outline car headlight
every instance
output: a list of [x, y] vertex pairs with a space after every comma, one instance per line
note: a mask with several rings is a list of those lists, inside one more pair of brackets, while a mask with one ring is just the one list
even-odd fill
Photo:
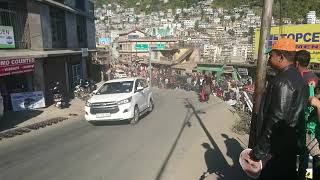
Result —
[[91, 103], [88, 101], [86, 101], [85, 106], [90, 107], [91, 107]]
[[130, 97], [128, 98], [120, 101], [119, 100], [117, 104], [119, 105], [124, 104], [130, 103], [132, 99], [132, 97]]

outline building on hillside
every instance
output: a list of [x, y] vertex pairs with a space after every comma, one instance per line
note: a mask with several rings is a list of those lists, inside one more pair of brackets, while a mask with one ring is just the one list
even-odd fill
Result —
[[307, 24], [316, 24], [317, 17], [316, 16], [316, 11], [309, 11], [306, 16], [307, 22]]
[[[92, 53], [95, 49], [96, 45], [95, 41], [94, 8], [94, 3], [90, 0], [44, 0], [40, 1], [36, 0], [1, 0], [0, 5], [0, 31], [8, 33], [0, 38], [0, 88], [2, 96], [4, 96], [6, 110], [14, 109], [15, 104], [11, 102], [10, 96], [14, 93], [40, 92], [44, 95], [47, 106], [52, 100], [52, 94], [51, 89], [55, 82], [60, 82], [63, 88], [62, 90], [64, 94], [73, 93], [73, 89], [79, 82], [80, 78], [86, 78], [91, 72], [89, 66], [91, 62]], [[82, 48], [88, 48], [89, 52], [80, 50]]]
[[[178, 39], [157, 38], [153, 38], [147, 35], [143, 32], [139, 30], [134, 30], [126, 33], [119, 34], [118, 47], [117, 47], [119, 55], [119, 61], [126, 64], [129, 64], [140, 61], [147, 61], [151, 58], [154, 63], [158, 63], [171, 61], [173, 57], [173, 53], [174, 55], [178, 49]], [[154, 47], [154, 45], [158, 49], [150, 51], [150, 47]]]

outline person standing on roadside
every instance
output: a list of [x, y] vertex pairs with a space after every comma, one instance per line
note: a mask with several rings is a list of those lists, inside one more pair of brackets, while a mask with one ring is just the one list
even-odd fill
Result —
[[301, 50], [296, 52], [295, 61], [296, 59], [296, 67], [300, 73], [306, 83], [309, 83], [310, 81], [314, 81], [314, 87], [316, 87], [319, 79], [316, 74], [308, 70], [308, 66], [310, 62], [311, 57], [310, 52], [309, 52], [305, 50]]
[[[320, 168], [320, 157], [319, 142], [318, 144], [319, 138], [319, 131], [317, 134], [315, 139], [311, 138], [311, 135], [303, 131], [301, 135], [301, 140], [300, 147], [301, 151], [300, 154], [299, 171], [299, 175], [301, 179], [305, 176], [307, 167], [308, 165], [308, 154], [310, 154], [313, 158], [313, 166], [318, 166], [313, 168], [314, 169], [313, 176], [315, 177], [319, 177], [320, 179], [320, 171], [316, 169]], [[310, 52], [309, 52], [305, 50], [301, 50], [297, 52], [295, 57], [296, 61], [296, 67], [299, 71], [306, 84], [315, 86], [316, 88], [319, 79], [314, 73], [308, 70], [308, 66], [310, 62], [311, 57]], [[315, 106], [318, 113], [319, 118], [320, 116], [319, 112], [320, 106], [319, 101], [316, 97], [311, 97], [310, 100], [310, 105]], [[303, 129], [307, 129], [304, 125]], [[315, 128], [319, 128], [319, 124], [318, 126]]]
[[[306, 106], [308, 98], [307, 87], [302, 78], [299, 72], [295, 67], [295, 57], [296, 45], [293, 39], [282, 38], [272, 44], [272, 49], [268, 51], [269, 57], [269, 62], [272, 68], [276, 69], [278, 72], [274, 78], [268, 84], [262, 98], [258, 114], [257, 115], [257, 122], [256, 136], [257, 141], [253, 146], [251, 151], [243, 157], [250, 166], [254, 165], [259, 166], [261, 162], [261, 160], [268, 159], [268, 160], [263, 168], [259, 177], [260, 180], [276, 180], [291, 179], [293, 180], [297, 178], [296, 165], [297, 144], [299, 137], [298, 128], [301, 124], [300, 120], [304, 115], [304, 109]], [[246, 169], [247, 174], [252, 172]]]

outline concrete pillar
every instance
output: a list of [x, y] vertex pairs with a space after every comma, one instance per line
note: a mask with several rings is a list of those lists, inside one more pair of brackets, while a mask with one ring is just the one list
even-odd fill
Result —
[[67, 47], [70, 48], [78, 48], [79, 46], [77, 35], [77, 27], [76, 16], [77, 15], [66, 12], [65, 16], [66, 24], [66, 29], [67, 43]]
[[52, 35], [51, 22], [50, 13], [50, 9], [48, 5], [42, 4], [41, 7], [41, 11], [40, 9], [41, 14], [41, 18], [43, 38], [43, 48], [46, 49], [51, 49], [52, 47]]
[[44, 68], [43, 63], [44, 59], [36, 59], [35, 62], [34, 80], [33, 85], [34, 83], [34, 90], [37, 91], [43, 91], [44, 95], [45, 93], [45, 85], [44, 72]]
[[81, 61], [82, 75], [82, 79], [87, 79], [87, 62], [86, 64], [88, 57], [82, 57]]
[[28, 0], [27, 2], [28, 16], [28, 21], [30, 33], [31, 50], [32, 49], [43, 49], [42, 29], [40, 10], [41, 12], [41, 4], [38, 2], [32, 0]]
[[65, 71], [66, 77], [65, 75], [66, 81], [66, 87], [67, 93], [70, 93], [70, 87], [69, 76], [68, 67], [68, 63], [69, 62], [65, 61]]

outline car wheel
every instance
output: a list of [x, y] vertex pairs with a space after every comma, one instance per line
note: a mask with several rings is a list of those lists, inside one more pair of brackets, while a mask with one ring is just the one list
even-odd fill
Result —
[[149, 104], [149, 112], [153, 112], [152, 111], [154, 107], [154, 104], [152, 99], [150, 99]]
[[137, 106], [135, 106], [134, 109], [134, 115], [130, 122], [130, 124], [133, 124], [134, 125], [135, 123], [136, 125], [139, 119], [139, 110]]

